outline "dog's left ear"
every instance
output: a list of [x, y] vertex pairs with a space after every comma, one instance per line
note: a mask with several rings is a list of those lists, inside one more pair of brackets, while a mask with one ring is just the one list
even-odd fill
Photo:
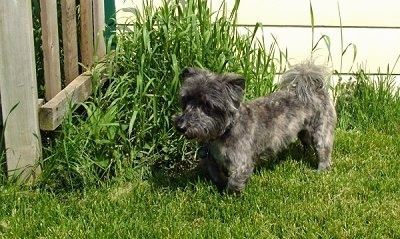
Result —
[[229, 87], [230, 87], [237, 90], [238, 91], [243, 91], [245, 88], [245, 78], [242, 76], [240, 75], [230, 74], [226, 77], [225, 81]]
[[235, 87], [239, 88], [243, 91], [246, 86], [246, 81], [243, 76], [239, 75], [232, 75], [232, 76], [228, 78], [227, 83]]
[[245, 79], [244, 77], [239, 75], [230, 74], [225, 78], [225, 82], [227, 86], [228, 93], [235, 103], [236, 104], [234, 105], [239, 104], [242, 99], [243, 92], [245, 88]]

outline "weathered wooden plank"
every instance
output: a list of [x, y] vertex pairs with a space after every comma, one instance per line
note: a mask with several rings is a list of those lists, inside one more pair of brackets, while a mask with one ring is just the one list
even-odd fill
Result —
[[94, 43], [93, 38], [93, 4], [92, 0], [81, 0], [80, 3], [80, 45], [81, 61], [84, 66], [88, 68], [93, 64]]
[[61, 89], [61, 76], [60, 65], [59, 42], [58, 28], [57, 11], [57, 0], [40, 0], [41, 15], [42, 35], [42, 44], [43, 54], [44, 68], [45, 90], [45, 99], [49, 100], [57, 94]]
[[44, 105], [40, 107], [39, 112], [40, 129], [50, 131], [56, 129], [62, 122], [66, 112], [68, 111], [70, 106], [85, 101], [89, 97], [92, 92], [92, 86], [91, 77], [88, 75], [82, 74], [74, 80], [54, 97]]
[[7, 164], [7, 168], [9, 176], [18, 176], [20, 181], [24, 181], [40, 171], [40, 167], [35, 167], [41, 157], [41, 144], [38, 120], [38, 116], [36, 71], [34, 51], [31, 1], [0, 1], [0, 81], [1, 101], [3, 120], [3, 124], [6, 124], [4, 137], [6, 150]]
[[106, 47], [104, 35], [105, 27], [105, 14], [104, 1], [94, 1], [93, 4], [93, 15], [94, 33], [95, 39], [96, 53], [95, 55], [99, 58], [97, 59], [101, 59], [105, 56], [106, 52]]
[[64, 71], [66, 84], [68, 84], [79, 75], [78, 55], [77, 34], [76, 8], [75, 0], [61, 0], [62, 32], [63, 41], [64, 63]]

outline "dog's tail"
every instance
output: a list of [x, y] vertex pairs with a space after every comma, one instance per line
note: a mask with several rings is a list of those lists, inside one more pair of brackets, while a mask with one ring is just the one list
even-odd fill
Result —
[[315, 65], [313, 61], [310, 60], [300, 64], [295, 65], [283, 74], [280, 85], [280, 89], [293, 90], [295, 91], [301, 101], [308, 102], [314, 94], [318, 92], [325, 91], [327, 86], [326, 82], [330, 74], [326, 67], [321, 65]]

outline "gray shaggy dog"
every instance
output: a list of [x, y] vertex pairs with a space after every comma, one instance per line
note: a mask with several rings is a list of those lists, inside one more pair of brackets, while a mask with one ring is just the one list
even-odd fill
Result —
[[185, 68], [181, 74], [182, 85], [180, 96], [183, 112], [175, 114], [172, 118], [174, 127], [187, 138], [197, 140], [201, 146], [199, 152], [201, 160], [211, 178], [220, 189], [226, 189], [228, 193], [240, 194], [253, 171], [255, 165], [260, 154], [271, 156], [276, 154], [298, 138], [304, 146], [310, 146], [315, 150], [318, 160], [318, 172], [328, 170], [331, 166], [331, 158], [336, 120], [336, 114], [333, 102], [327, 90], [326, 81], [329, 75], [324, 66], [316, 66], [311, 60], [304, 63], [296, 65], [284, 73], [278, 90], [266, 96], [247, 102], [241, 102], [246, 81], [242, 76], [230, 73], [218, 74], [197, 68]]

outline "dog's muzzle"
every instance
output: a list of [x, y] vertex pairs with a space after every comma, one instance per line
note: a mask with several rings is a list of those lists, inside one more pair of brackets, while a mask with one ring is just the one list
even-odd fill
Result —
[[187, 122], [184, 118], [184, 115], [174, 115], [172, 121], [173, 119], [173, 124], [174, 126], [177, 131], [178, 132], [182, 134], [183, 134], [186, 138], [191, 139], [195, 137], [192, 135], [188, 135], [188, 130], [189, 126]]
[[173, 115], [172, 119], [173, 125], [178, 132], [180, 133], [184, 133], [187, 129], [186, 123], [185, 123], [183, 119], [183, 115], [181, 114], [176, 114], [174, 115]]

